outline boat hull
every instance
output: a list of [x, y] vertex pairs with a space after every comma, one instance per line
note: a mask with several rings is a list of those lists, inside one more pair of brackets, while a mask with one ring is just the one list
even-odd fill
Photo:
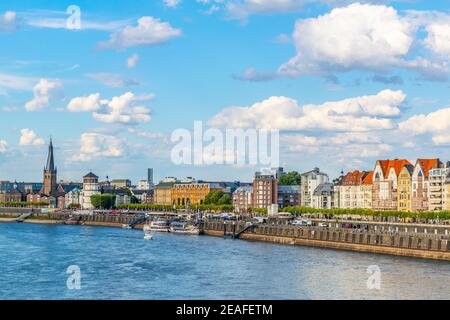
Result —
[[172, 228], [171, 226], [170, 231], [170, 232], [176, 234], [193, 235], [199, 235], [200, 233], [200, 229], [196, 228]]

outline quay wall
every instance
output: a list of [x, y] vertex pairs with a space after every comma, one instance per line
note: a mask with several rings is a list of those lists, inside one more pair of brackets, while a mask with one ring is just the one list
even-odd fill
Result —
[[[129, 215], [122, 215], [100, 214], [95, 215], [79, 215], [79, 224], [91, 226], [120, 227], [124, 224], [129, 224], [135, 220], [137, 216]], [[67, 219], [75, 215], [67, 214], [69, 213], [63, 214], [57, 212], [53, 213], [37, 213], [25, 220], [24, 223], [35, 223], [52, 224], [63, 223]], [[24, 213], [29, 213], [21, 211], [17, 212], [0, 212], [0, 222], [13, 222], [19, 216]], [[136, 229], [142, 229], [144, 224], [139, 224], [134, 227]]]
[[[260, 224], [239, 234], [246, 226], [242, 223], [233, 224], [230, 222], [224, 223], [220, 221], [205, 221], [203, 228], [204, 234], [214, 236], [234, 236], [246, 240], [263, 241], [284, 244], [310, 246], [373, 253], [389, 254], [394, 255], [450, 261], [450, 238], [447, 234], [394, 232], [378, 230], [361, 231], [352, 229], [312, 227], [301, 226]], [[91, 226], [120, 227], [124, 224], [129, 224], [137, 218], [133, 215], [96, 214], [98, 215], [83, 215], [77, 216], [80, 224]], [[30, 223], [45, 223], [50, 224], [61, 223], [73, 216], [68, 213], [37, 213], [23, 222]], [[0, 222], [11, 222], [23, 212], [0, 212]], [[143, 225], [134, 226], [138, 229], [142, 229]]]
[[450, 261], [450, 240], [447, 236], [431, 234], [421, 234], [363, 231], [327, 228], [294, 226], [286, 225], [259, 225], [240, 234], [238, 233], [246, 227], [242, 224], [234, 224], [214, 221], [215, 222], [206, 222], [204, 226], [204, 233], [208, 235], [217, 236], [233, 236], [246, 240], [263, 241], [284, 244], [310, 246], [334, 249], [347, 250], [361, 252], [385, 254]]

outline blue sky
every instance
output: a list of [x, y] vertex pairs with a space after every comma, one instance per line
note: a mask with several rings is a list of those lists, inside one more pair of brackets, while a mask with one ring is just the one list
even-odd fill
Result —
[[[236, 122], [242, 128], [271, 128], [281, 130], [281, 163], [288, 170], [305, 171], [317, 166], [334, 178], [341, 170], [372, 169], [375, 159], [433, 157], [450, 160], [449, 62], [450, 58], [450, 1], [365, 1], [361, 4], [343, 0], [310, 1], [306, 0], [140, 1], [22, 1], [0, 4], [0, 179], [41, 180], [48, 139], [52, 135], [56, 148], [56, 158], [60, 179], [79, 180], [90, 169], [102, 177], [128, 177], [134, 180], [145, 178], [146, 167], [154, 167], [156, 179], [166, 176], [191, 176], [204, 179], [250, 180], [256, 168], [229, 166], [176, 166], [170, 162], [171, 132], [178, 128], [192, 128], [195, 119], [216, 127], [227, 127]], [[66, 8], [75, 4], [81, 9], [81, 30], [66, 29]], [[120, 100], [125, 104], [119, 113], [108, 113], [109, 107]], [[133, 57], [136, 63], [129, 66], [126, 61]], [[243, 107], [237, 111], [231, 107]]]

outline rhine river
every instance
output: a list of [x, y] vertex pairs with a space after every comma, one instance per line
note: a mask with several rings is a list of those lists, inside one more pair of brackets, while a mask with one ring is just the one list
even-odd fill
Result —
[[[170, 234], [155, 234], [153, 241], [143, 240], [143, 232], [116, 228], [8, 223], [0, 223], [0, 299], [450, 299], [450, 263], [445, 262], [294, 246], [226, 239], [206, 236], [186, 236]], [[81, 289], [67, 289], [67, 268], [72, 265], [79, 266], [81, 274]], [[375, 264], [381, 269], [381, 288], [369, 290], [366, 283], [369, 275], [366, 268]]]

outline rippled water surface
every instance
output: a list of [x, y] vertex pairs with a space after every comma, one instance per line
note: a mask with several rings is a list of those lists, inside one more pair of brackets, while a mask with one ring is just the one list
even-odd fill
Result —
[[[97, 227], [0, 223], [0, 299], [450, 299], [450, 263], [444, 262], [293, 246], [201, 236], [185, 236], [170, 234], [156, 234], [153, 241], [144, 241], [142, 231]], [[67, 288], [67, 268], [72, 265], [78, 265], [81, 271], [81, 290], [71, 290]], [[375, 264], [381, 269], [381, 290], [368, 290], [366, 285], [368, 277], [367, 268]]]

